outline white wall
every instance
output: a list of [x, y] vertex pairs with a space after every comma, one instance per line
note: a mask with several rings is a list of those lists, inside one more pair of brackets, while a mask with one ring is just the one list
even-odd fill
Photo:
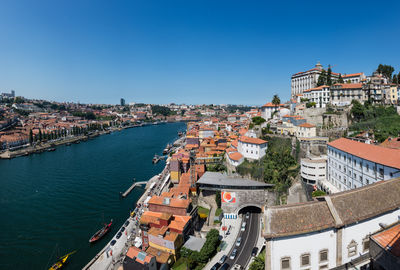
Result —
[[245, 158], [256, 160], [258, 160], [264, 156], [267, 149], [267, 143], [259, 145], [258, 144], [244, 143], [239, 140], [238, 145], [238, 152], [242, 154]]
[[[399, 170], [363, 159], [348, 153], [338, 150], [335, 148], [328, 146], [328, 176], [327, 180], [342, 191], [367, 185], [378, 181], [391, 179], [400, 176]], [[383, 175], [380, 174], [380, 169], [383, 169]]]
[[[319, 233], [315, 233], [300, 235], [284, 238], [276, 239], [271, 241], [271, 254], [272, 266], [271, 270], [281, 270], [281, 259], [284, 257], [290, 257], [291, 259], [290, 269], [313, 269], [318, 270], [320, 265], [328, 264], [328, 268], [334, 267], [336, 263], [336, 236], [333, 229], [331, 229]], [[300, 268], [300, 256], [306, 253], [310, 253], [310, 261], [311, 266]], [[319, 252], [324, 249], [328, 249], [328, 262], [319, 264]]]

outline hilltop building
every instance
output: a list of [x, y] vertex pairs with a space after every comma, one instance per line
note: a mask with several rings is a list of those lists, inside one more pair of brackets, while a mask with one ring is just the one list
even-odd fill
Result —
[[[298, 94], [302, 94], [305, 90], [317, 87], [318, 79], [323, 69], [323, 66], [318, 62], [313, 69], [308, 70], [303, 72], [299, 72], [291, 76], [291, 93], [292, 97], [296, 97]], [[332, 72], [332, 78], [334, 79], [338, 79], [340, 74]]]

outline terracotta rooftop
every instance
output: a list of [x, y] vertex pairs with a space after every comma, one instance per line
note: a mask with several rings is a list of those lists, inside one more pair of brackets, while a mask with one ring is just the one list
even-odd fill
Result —
[[[134, 246], [131, 246], [128, 251], [126, 255], [127, 256], [132, 259], [137, 258], [134, 260], [142, 264], [146, 263], [150, 263], [150, 261], [153, 256], [139, 249]], [[144, 258], [144, 260], [139, 259], [141, 258]], [[143, 256], [138, 256], [140, 254]]]
[[302, 127], [309, 128], [315, 127], [315, 125], [308, 123], [303, 123], [298, 126]]
[[168, 259], [170, 258], [171, 254], [165, 251], [160, 250], [151, 246], [147, 248], [146, 252], [151, 255], [155, 257], [156, 257], [156, 259], [157, 263], [164, 264], [168, 263]]
[[351, 77], [360, 76], [364, 73], [355, 73], [351, 74], [343, 75], [342, 78], [347, 78]]
[[351, 83], [347, 84], [335, 84], [330, 88], [335, 90], [346, 89], [361, 89], [363, 84], [361, 83]]
[[370, 144], [363, 143], [344, 138], [339, 139], [328, 143], [328, 145], [342, 151], [349, 153], [353, 155], [373, 162], [391, 167], [400, 169], [400, 149], [395, 149], [387, 148]]
[[229, 154], [229, 158], [232, 160], [238, 161], [242, 159], [243, 157], [243, 155], [238, 152], [234, 152]]
[[187, 209], [190, 203], [191, 202], [187, 199], [178, 199], [160, 196], [154, 196], [149, 200], [148, 204], [164, 205], [172, 207], [180, 208], [184, 208]]
[[390, 148], [395, 149], [400, 149], [400, 137], [396, 138], [390, 138], [390, 137], [388, 138], [383, 142], [379, 145], [382, 147]]
[[253, 138], [245, 136], [241, 136], [239, 139], [239, 141], [246, 143], [255, 144], [262, 144], [267, 143], [267, 141], [257, 138]]
[[377, 233], [372, 236], [371, 237], [373, 241], [374, 241], [384, 249], [388, 251], [397, 257], [400, 257], [400, 223], [389, 228]]

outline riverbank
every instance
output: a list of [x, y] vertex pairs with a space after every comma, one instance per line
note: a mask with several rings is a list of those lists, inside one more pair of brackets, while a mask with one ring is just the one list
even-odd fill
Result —
[[34, 146], [29, 146], [19, 149], [13, 151], [7, 150], [1, 153], [0, 154], [0, 159], [10, 159], [23, 156], [27, 156], [33, 154], [37, 154], [42, 153], [46, 151], [54, 151], [53, 147], [55, 147], [67, 144], [78, 143], [83, 142], [101, 135], [108, 134], [126, 129], [134, 128], [151, 125], [158, 125], [162, 124], [171, 123], [173, 122], [145, 122], [145, 123], [129, 125], [117, 127], [110, 128], [106, 130], [102, 131], [96, 131], [86, 134], [88, 135], [70, 136], [66, 137], [56, 140], [54, 140], [38, 144]]
[[[1, 260], [0, 269], [48, 269], [48, 265], [54, 262], [57, 258], [74, 250], [78, 250], [69, 260], [67, 269], [82, 269], [112, 238], [124, 223], [137, 202], [143, 194], [144, 188], [135, 188], [125, 199], [121, 199], [119, 194], [127, 189], [132, 183], [133, 177], [138, 181], [146, 181], [161, 172], [165, 166], [165, 159], [154, 165], [151, 161], [155, 153], [161, 154], [163, 148], [177, 139], [177, 132], [185, 129], [185, 123], [170, 123], [123, 130], [82, 143], [59, 147], [53, 152], [27, 156], [0, 161], [0, 215], [2, 219], [0, 226], [0, 241], [7, 244], [0, 247]], [[113, 225], [110, 232], [96, 243], [90, 245], [88, 241], [95, 232], [113, 218]]]
[[[154, 195], [159, 196], [162, 192], [167, 191], [170, 184], [170, 174], [168, 165], [165, 165], [163, 171], [159, 174], [152, 177], [147, 183], [144, 192], [138, 200], [137, 200], [135, 208], [124, 224], [107, 244], [86, 266], [81, 269], [86, 270], [97, 270], [118, 269], [118, 267], [122, 265], [124, 256], [131, 245], [141, 245], [134, 240], [140, 236], [139, 221], [142, 214], [146, 208], [146, 201]], [[185, 137], [181, 137], [173, 143], [176, 151], [180, 147], [182, 147], [185, 141]], [[125, 235], [118, 238], [117, 237], [118, 232], [125, 232]]]

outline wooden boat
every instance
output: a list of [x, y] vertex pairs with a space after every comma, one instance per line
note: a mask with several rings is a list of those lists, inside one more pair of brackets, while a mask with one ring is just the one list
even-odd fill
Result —
[[67, 260], [69, 257], [70, 256], [76, 252], [77, 251], [73, 251], [73, 252], [67, 254], [59, 258], [58, 261], [53, 264], [49, 269], [50, 270], [55, 270], [60, 269], [65, 265]]
[[98, 240], [104, 236], [110, 229], [113, 221], [111, 220], [109, 224], [105, 224], [103, 228], [102, 228], [93, 235], [89, 240], [90, 243], [92, 243]]

